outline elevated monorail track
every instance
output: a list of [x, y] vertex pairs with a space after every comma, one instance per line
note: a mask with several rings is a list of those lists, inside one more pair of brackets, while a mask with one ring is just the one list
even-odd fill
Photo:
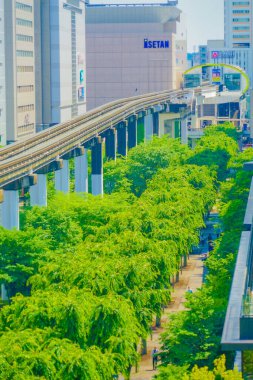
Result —
[[[70, 121], [52, 127], [24, 141], [19, 141], [0, 150], [0, 188], [24, 176], [28, 175], [45, 166], [67, 153], [81, 145], [86, 143], [120, 122], [125, 120], [131, 116], [154, 106], [168, 103], [179, 102], [181, 97], [183, 103], [187, 103], [185, 96], [189, 94], [189, 90], [175, 90], [171, 91], [165, 91], [157, 93], [153, 93], [115, 101], [90, 111], [81, 116], [77, 117]], [[199, 93], [203, 90], [200, 88], [194, 90], [195, 94]]]

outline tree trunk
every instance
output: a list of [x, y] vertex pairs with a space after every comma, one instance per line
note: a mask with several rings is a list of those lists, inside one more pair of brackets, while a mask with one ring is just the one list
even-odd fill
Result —
[[156, 327], [161, 327], [161, 317], [160, 316], [156, 316]]
[[185, 254], [184, 257], [184, 267], [188, 266], [187, 265], [187, 254]]
[[147, 340], [142, 338], [141, 353], [141, 355], [146, 355], [147, 353]]
[[176, 282], [180, 281], [179, 280], [179, 272], [177, 272], [176, 277]]

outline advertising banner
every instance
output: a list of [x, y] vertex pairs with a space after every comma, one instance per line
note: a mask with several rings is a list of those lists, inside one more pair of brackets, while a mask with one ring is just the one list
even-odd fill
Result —
[[212, 71], [212, 83], [216, 84], [220, 84], [221, 82], [221, 69], [219, 68], [213, 68]]

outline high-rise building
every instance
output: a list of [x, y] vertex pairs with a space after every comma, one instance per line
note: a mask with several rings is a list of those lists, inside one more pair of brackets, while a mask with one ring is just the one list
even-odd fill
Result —
[[5, 67], [5, 76], [6, 96], [6, 138], [8, 142], [12, 142], [18, 139], [30, 136], [35, 133], [35, 96], [34, 53], [34, 0], [23, 0], [19, 1], [13, 0], [9, 0], [0, 3], [4, 3], [4, 30], [1, 26], [2, 31], [4, 31]]
[[85, 55], [85, 1], [77, 0], [37, 0], [35, 11], [37, 21], [35, 27], [36, 51], [36, 82], [38, 86], [36, 90], [36, 94], [37, 100], [36, 104], [37, 120], [37, 125], [53, 125], [68, 120], [85, 112], [86, 110], [86, 78]]
[[253, 4], [252, 0], [224, 0], [224, 27], [225, 47], [230, 49], [233, 48], [248, 48], [252, 47], [252, 34], [253, 36], [252, 27], [252, 18]]
[[177, 7], [177, 1], [162, 2], [158, 4], [147, 3], [143, 4], [102, 5], [94, 4], [88, 4], [86, 10], [87, 72], [87, 88], [88, 110], [116, 99], [158, 91], [179, 88], [182, 81], [182, 74], [187, 68], [187, 54], [186, 31], [183, 14]]
[[4, 2], [0, 0], [0, 145], [5, 145], [6, 143], [6, 94], [5, 73], [5, 40], [4, 35], [5, 37], [4, 28]]

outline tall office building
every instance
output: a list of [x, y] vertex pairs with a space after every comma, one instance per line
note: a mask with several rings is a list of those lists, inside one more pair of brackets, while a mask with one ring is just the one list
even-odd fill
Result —
[[37, 123], [50, 126], [68, 120], [85, 112], [86, 110], [86, 88], [85, 51], [85, 1], [77, 0], [36, 0], [35, 12], [37, 21], [35, 27], [36, 53], [36, 82], [38, 86], [36, 90], [37, 103], [36, 101]]
[[6, 119], [6, 138], [8, 142], [12, 142], [18, 139], [30, 136], [35, 133], [35, 86], [34, 63], [34, 0], [24, 0], [20, 1], [12, 0], [2, 2], [5, 9], [0, 11], [4, 14], [4, 30], [2, 27], [2, 19], [0, 23], [1, 30], [4, 34], [5, 64], [5, 76], [6, 96]]
[[4, 35], [5, 37], [4, 28], [4, 2], [0, 0], [0, 145], [5, 145], [6, 143], [6, 94], [5, 73], [5, 40]]
[[252, 0], [224, 0], [224, 28], [225, 48], [248, 48], [252, 47], [252, 35], [253, 37], [252, 18], [253, 4]]

